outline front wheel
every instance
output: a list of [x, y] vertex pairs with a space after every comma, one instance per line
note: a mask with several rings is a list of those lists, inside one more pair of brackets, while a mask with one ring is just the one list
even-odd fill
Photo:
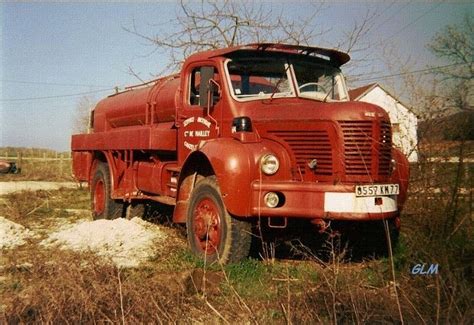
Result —
[[234, 218], [226, 210], [215, 176], [211, 176], [205, 178], [198, 182], [191, 195], [189, 206], [187, 213], [187, 236], [189, 245], [193, 253], [199, 257], [209, 262], [219, 262], [223, 264], [237, 262], [248, 256], [251, 242], [251, 223]]

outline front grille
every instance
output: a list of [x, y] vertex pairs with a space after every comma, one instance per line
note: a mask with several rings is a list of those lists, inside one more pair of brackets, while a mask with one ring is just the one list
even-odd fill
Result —
[[267, 132], [281, 139], [286, 142], [293, 152], [297, 164], [300, 169], [301, 173], [305, 173], [305, 165], [313, 159], [317, 159], [317, 167], [315, 171], [315, 175], [332, 175], [333, 171], [332, 160], [332, 149], [328, 134], [326, 130], [312, 130], [308, 131], [298, 130], [272, 130]]
[[371, 175], [372, 158], [373, 130], [372, 121], [341, 121], [339, 122], [343, 132], [344, 140], [345, 167], [347, 175]]
[[[374, 176], [372, 170], [374, 164], [378, 163], [378, 175], [383, 176], [389, 175], [389, 171], [391, 158], [391, 130], [389, 122], [381, 122], [380, 129], [380, 133], [375, 133], [373, 126], [374, 121], [339, 121], [341, 127], [343, 132], [344, 140], [344, 159], [346, 175], [351, 176]], [[377, 157], [377, 161], [373, 161], [373, 157]]]

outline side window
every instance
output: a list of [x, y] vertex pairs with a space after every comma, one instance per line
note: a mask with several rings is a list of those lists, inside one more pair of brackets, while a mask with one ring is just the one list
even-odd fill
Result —
[[190, 96], [189, 101], [190, 105], [199, 105], [199, 94], [200, 74], [200, 67], [196, 67], [198, 68], [193, 69], [191, 74], [190, 83], [190, 93], [189, 91]]
[[[189, 97], [189, 104], [194, 106], [195, 104], [196, 106], [200, 104], [200, 96], [199, 92], [201, 79], [201, 67], [197, 67], [192, 70], [190, 78], [190, 83], [189, 88], [190, 86]], [[218, 72], [216, 68], [214, 68], [214, 75], [213, 79], [220, 84], [219, 76]], [[217, 102], [219, 98], [219, 95], [216, 90], [214, 94], [213, 95], [214, 99], [214, 103], [218, 103]]]

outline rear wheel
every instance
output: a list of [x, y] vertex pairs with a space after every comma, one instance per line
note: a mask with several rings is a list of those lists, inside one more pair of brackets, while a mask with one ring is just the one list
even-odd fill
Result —
[[97, 165], [91, 185], [91, 197], [93, 220], [102, 219], [115, 219], [122, 216], [123, 208], [123, 204], [119, 203], [111, 198], [112, 190], [110, 172], [106, 163], [100, 162]]
[[251, 223], [234, 218], [227, 211], [222, 200], [221, 195], [215, 176], [211, 176], [205, 178], [198, 182], [191, 195], [189, 206], [187, 213], [187, 236], [189, 245], [193, 253], [199, 257], [210, 262], [230, 263], [237, 262], [248, 256], [251, 242]]

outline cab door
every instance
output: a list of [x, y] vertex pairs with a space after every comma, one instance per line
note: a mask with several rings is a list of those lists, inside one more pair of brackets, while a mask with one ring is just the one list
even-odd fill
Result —
[[180, 166], [190, 153], [198, 149], [199, 145], [205, 141], [218, 137], [219, 126], [216, 117], [216, 112], [221, 111], [220, 88], [221, 78], [217, 67], [211, 63], [207, 64], [197, 64], [189, 66], [186, 73], [185, 83], [183, 91], [184, 95], [183, 107], [178, 116], [178, 159]]

